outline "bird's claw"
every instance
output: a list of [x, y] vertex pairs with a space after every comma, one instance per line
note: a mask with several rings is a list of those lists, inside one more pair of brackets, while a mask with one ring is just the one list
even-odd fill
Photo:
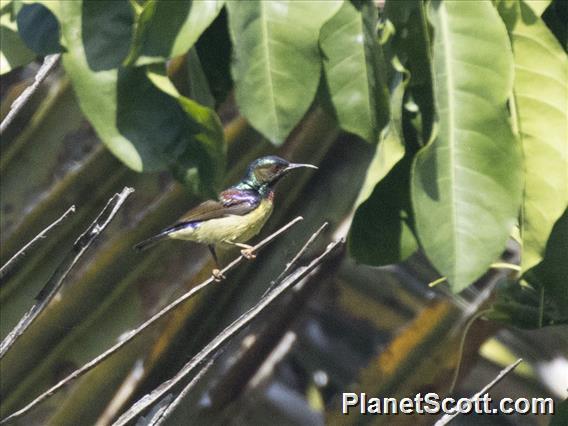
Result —
[[216, 268], [212, 270], [212, 275], [213, 279], [217, 282], [220, 282], [226, 279], [226, 276], [222, 274], [222, 272], [218, 269]]
[[248, 248], [241, 250], [241, 253], [246, 259], [251, 260], [256, 258], [256, 253], [254, 253], [254, 249], [255, 248], [251, 247], [249, 248]]

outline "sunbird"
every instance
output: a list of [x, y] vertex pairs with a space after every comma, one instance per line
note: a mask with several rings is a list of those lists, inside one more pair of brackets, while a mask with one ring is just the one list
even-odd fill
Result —
[[135, 245], [136, 250], [142, 250], [164, 239], [176, 239], [192, 241], [203, 244], [207, 244], [216, 265], [213, 275], [216, 280], [220, 280], [224, 278], [220, 271], [220, 266], [215, 248], [219, 244], [230, 245], [240, 247], [242, 255], [249, 259], [254, 258], [253, 247], [245, 243], [258, 234], [267, 221], [273, 211], [274, 188], [278, 181], [290, 171], [299, 168], [309, 168], [318, 169], [315, 165], [291, 163], [277, 156], [264, 156], [250, 163], [244, 176], [240, 182], [219, 193], [218, 200], [209, 200], [202, 203], [191, 210], [176, 223], [153, 236]]

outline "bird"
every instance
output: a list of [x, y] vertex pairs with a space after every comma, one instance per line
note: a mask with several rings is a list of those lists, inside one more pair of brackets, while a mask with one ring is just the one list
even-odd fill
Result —
[[319, 169], [312, 164], [292, 163], [278, 156], [272, 155], [260, 157], [250, 163], [243, 178], [236, 184], [218, 194], [218, 199], [205, 201], [189, 211], [176, 223], [164, 229], [157, 234], [135, 245], [134, 248], [139, 251], [146, 249], [161, 241], [168, 239], [186, 240], [207, 245], [215, 263], [216, 267], [212, 272], [214, 279], [219, 281], [225, 278], [222, 274], [216, 251], [216, 245], [235, 246], [241, 248], [242, 255], [248, 259], [254, 258], [253, 246], [245, 243], [259, 233], [269, 218], [273, 210], [275, 185], [292, 170], [303, 168]]

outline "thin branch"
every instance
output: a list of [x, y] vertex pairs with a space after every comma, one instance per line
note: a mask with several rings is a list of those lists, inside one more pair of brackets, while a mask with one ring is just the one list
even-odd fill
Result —
[[182, 390], [174, 400], [167, 405], [167, 406], [151, 419], [147, 426], [158, 426], [163, 425], [166, 420], [175, 410], [199, 381], [209, 370], [214, 363], [215, 357], [213, 356], [207, 363], [192, 379]]
[[22, 92], [10, 107], [10, 110], [0, 125], [0, 135], [2, 135], [23, 107], [29, 100], [52, 69], [53, 69], [61, 55], [59, 54], [45, 56], [44, 61], [35, 76], [34, 82]]
[[171, 379], [163, 383], [150, 393], [141, 398], [128, 409], [112, 426], [124, 426], [138, 416], [145, 410], [159, 400], [175, 386], [181, 382], [197, 367], [208, 359], [222, 346], [246, 326], [265, 309], [286, 292], [302, 280], [325, 260], [344, 241], [337, 241], [328, 245], [325, 251], [316, 258], [308, 265], [297, 269], [283, 280], [282, 284], [260, 300], [256, 305], [238, 318], [221, 332], [194, 357]]
[[73, 205], [62, 215], [56, 220], [44, 229], [36, 236], [30, 241], [13, 256], [0, 268], [0, 283], [5, 279], [7, 275], [11, 272], [21, 258], [22, 259], [25, 255], [25, 254], [41, 241], [53, 229], [59, 225], [72, 214], [75, 212], [75, 206]]
[[[489, 383], [481, 390], [470, 398], [469, 399], [470, 402], [474, 402], [478, 400], [482, 396], [486, 394], [489, 390], [502, 380], [508, 374], [512, 371], [523, 361], [520, 357], [519, 359], [504, 369]], [[446, 425], [452, 421], [456, 417], [460, 414], [459, 407], [456, 407], [456, 412], [450, 414], [446, 414], [440, 419], [436, 422], [434, 426], [442, 426]]]
[[[156, 314], [144, 322], [135, 329], [130, 331], [123, 339], [78, 369], [73, 372], [19, 410], [13, 413], [0, 421], [0, 424], [4, 424], [24, 415], [37, 405], [71, 382], [89, 371], [128, 343], [146, 329], [187, 300], [194, 296], [209, 285], [216, 283], [213, 276], [190, 290], [170, 304], [162, 309]], [[271, 242], [294, 225], [304, 219], [299, 216], [254, 246], [253, 250], [258, 251]], [[241, 255], [234, 260], [221, 271], [224, 275], [240, 264], [245, 258]]]
[[131, 188], [125, 187], [120, 194], [116, 194], [111, 198], [95, 220], [75, 242], [72, 248], [59, 265], [48, 281], [35, 298], [36, 302], [34, 304], [5, 338], [0, 345], [0, 358], [1, 360], [17, 340], [37, 318], [45, 309], [61, 287], [65, 279], [74, 266], [96, 238], [108, 225], [120, 208], [126, 199], [134, 190]]
[[288, 262], [284, 270], [280, 273], [278, 277], [270, 283], [270, 285], [263, 295], [264, 296], [268, 294], [275, 287], [279, 284], [289, 270], [296, 265], [299, 260], [304, 254], [310, 246], [318, 237], [321, 233], [329, 224], [328, 222], [324, 222], [321, 226], [308, 240], [290, 262]]
[[[262, 323], [263, 332], [258, 333], [250, 332], [248, 336], [253, 338], [254, 343], [243, 351], [239, 351], [232, 356], [233, 360], [230, 369], [223, 374], [223, 379], [216, 383], [214, 387], [208, 391], [210, 398], [215, 398], [215, 389], [218, 389], [218, 394], [230, 398], [231, 391], [235, 386], [235, 380], [248, 381], [251, 375], [250, 365], [258, 366], [259, 361], [264, 358], [262, 351], [258, 351], [258, 347], [272, 347], [271, 339], [280, 334], [276, 330], [284, 332], [287, 328], [282, 316], [294, 316], [303, 305], [306, 299], [300, 295], [305, 295], [307, 291], [300, 291], [299, 285], [294, 288], [293, 295], [267, 312], [263, 313], [263, 317], [270, 317], [267, 321], [257, 318], [255, 323]], [[324, 223], [303, 245], [286, 265], [277, 278], [271, 282], [270, 290], [278, 286], [287, 276], [286, 272], [294, 269], [299, 260], [328, 224]], [[167, 418], [176, 407], [172, 407], [161, 413], [163, 419]], [[217, 358], [225, 347], [223, 347], [214, 353], [210, 360]], [[186, 395], [190, 392], [193, 386], [191, 385], [182, 392]], [[309, 291], [316, 289], [317, 285], [309, 285]], [[270, 292], [266, 291], [261, 298]], [[177, 396], [176, 401], [181, 397]], [[333, 269], [333, 267], [325, 270]]]

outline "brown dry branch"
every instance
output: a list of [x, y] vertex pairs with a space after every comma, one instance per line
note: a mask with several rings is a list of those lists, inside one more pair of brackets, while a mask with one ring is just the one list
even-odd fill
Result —
[[238, 318], [220, 333], [194, 357], [171, 379], [163, 383], [149, 394], [146, 395], [133, 404], [112, 426], [124, 426], [140, 415], [151, 406], [162, 399], [165, 395], [184, 380], [200, 365], [205, 362], [220, 348], [246, 326], [264, 310], [302, 280], [315, 269], [342, 244], [342, 240], [329, 244], [325, 251], [307, 265], [299, 268], [282, 280], [282, 284], [260, 300], [256, 305]]
[[[37, 405], [71, 382], [84, 374], [90, 370], [124, 346], [147, 328], [155, 323], [167, 314], [211, 284], [216, 283], [215, 279], [211, 277], [187, 292], [136, 328], [130, 331], [122, 340], [76, 370], [37, 397], [21, 409], [11, 414], [0, 421], [0, 424], [5, 424], [24, 415]], [[253, 251], [258, 251], [303, 219], [300, 215], [270, 235], [254, 246]], [[241, 255], [234, 260], [221, 271], [224, 275], [229, 272], [246, 259]]]

